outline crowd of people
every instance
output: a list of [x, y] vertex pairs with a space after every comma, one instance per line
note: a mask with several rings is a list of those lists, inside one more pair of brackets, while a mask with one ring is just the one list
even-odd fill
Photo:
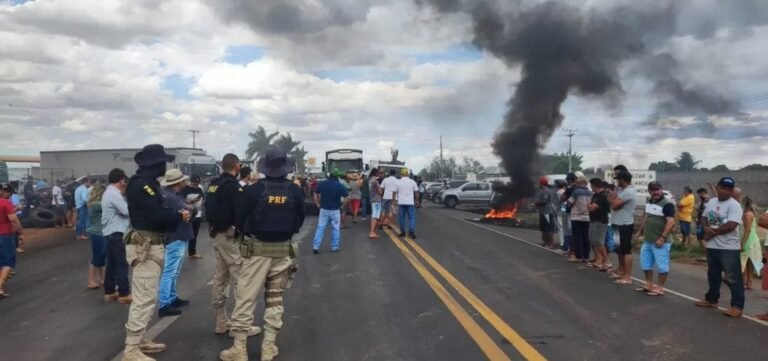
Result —
[[[313, 252], [317, 255], [320, 251], [325, 231], [329, 223], [331, 227], [331, 252], [339, 252], [341, 245], [341, 229], [346, 227], [344, 224], [347, 213], [352, 213], [353, 223], [357, 223], [358, 213], [366, 214], [366, 205], [370, 202], [371, 216], [369, 238], [378, 239], [378, 231], [386, 227], [391, 229], [396, 214], [399, 218], [400, 237], [408, 236], [415, 240], [416, 216], [415, 209], [420, 200], [419, 186], [411, 177], [408, 168], [402, 168], [399, 173], [393, 169], [387, 175], [380, 169], [372, 169], [368, 175], [346, 174], [337, 169], [331, 171], [329, 179], [318, 183], [313, 189], [313, 199], [316, 206], [319, 210], [319, 219], [313, 242]], [[362, 220], [367, 220], [363, 215]]]
[[[698, 189], [698, 206], [691, 187], [685, 187], [683, 196], [676, 202], [663, 188], [661, 183], [653, 180], [647, 184], [649, 196], [642, 208], [641, 217], [636, 217], [637, 191], [632, 183], [632, 175], [626, 167], [619, 165], [614, 168], [613, 178], [610, 182], [599, 178], [587, 179], [582, 172], [569, 173], [564, 181], [558, 180], [551, 184], [545, 176], [541, 178], [533, 201], [538, 211], [543, 246], [558, 250], [568, 257], [568, 261], [585, 264], [607, 274], [618, 285], [632, 285], [632, 273], [634, 241], [639, 243], [640, 267], [645, 275], [645, 284], [635, 289], [650, 296], [664, 296], [671, 263], [671, 252], [675, 231], [680, 232], [680, 245], [690, 247], [695, 236], [706, 256], [702, 260], [707, 262], [709, 288], [702, 300], [696, 302], [696, 306], [707, 308], [718, 308], [721, 284], [726, 283], [732, 294], [730, 306], [723, 314], [730, 317], [742, 317], [745, 301], [745, 290], [752, 290], [752, 279], [761, 274], [768, 251], [768, 239], [763, 252], [758, 233], [758, 226], [768, 228], [768, 212], [758, 217], [754, 202], [743, 194], [732, 177], [723, 177], [716, 185]], [[617, 253], [618, 267], [614, 268], [609, 257], [610, 252]], [[755, 317], [768, 322], [767, 313]]]

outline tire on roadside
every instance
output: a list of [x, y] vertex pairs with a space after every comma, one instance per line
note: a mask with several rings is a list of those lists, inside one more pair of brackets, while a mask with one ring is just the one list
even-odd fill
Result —
[[52, 210], [44, 209], [32, 209], [29, 216], [29, 221], [33, 227], [38, 228], [49, 228], [55, 226], [56, 214]]
[[447, 197], [444, 202], [444, 205], [448, 208], [454, 208], [457, 206], [458, 202], [457, 198], [450, 196], [452, 197]]

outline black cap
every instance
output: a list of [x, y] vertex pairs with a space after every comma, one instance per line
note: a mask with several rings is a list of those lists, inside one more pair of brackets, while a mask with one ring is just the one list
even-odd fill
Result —
[[590, 179], [589, 183], [593, 186], [604, 187], [604, 183], [606, 183], [602, 181], [602, 179], [596, 177], [591, 179]]
[[199, 183], [201, 181], [201, 177], [200, 176], [196, 174], [192, 174], [190, 177], [190, 181], [192, 182]]
[[649, 182], [647, 187], [648, 187], [649, 190], [656, 189], [663, 189], [662, 184], [656, 181], [651, 181], [653, 182]]
[[571, 172], [566, 175], [566, 180], [569, 181], [575, 181], [577, 178], [575, 174], [576, 173]]
[[169, 163], [175, 161], [175, 156], [167, 154], [163, 146], [159, 144], [151, 144], [146, 146], [139, 152], [134, 156], [134, 161], [140, 166], [145, 167], [167, 162]]
[[728, 176], [720, 179], [720, 181], [716, 184], [719, 186], [734, 188], [735, 186], [735, 181], [732, 177], [728, 177]]

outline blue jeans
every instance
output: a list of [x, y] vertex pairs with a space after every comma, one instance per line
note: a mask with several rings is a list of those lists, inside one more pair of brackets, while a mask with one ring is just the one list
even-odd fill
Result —
[[101, 235], [89, 234], [91, 240], [92, 256], [90, 263], [95, 267], [101, 268], [106, 266], [106, 255], [107, 245], [105, 237]]
[[320, 208], [320, 210], [318, 223], [315, 235], [313, 241], [313, 250], [319, 250], [323, 239], [326, 226], [330, 221], [332, 229], [331, 250], [338, 250], [340, 246], [340, 226], [341, 214], [339, 210], [328, 210]]
[[84, 205], [77, 209], [76, 236], [87, 236], [87, 232], [88, 210], [87, 206]]
[[158, 307], [160, 308], [168, 306], [178, 298], [176, 288], [177, 282], [183, 263], [184, 257], [186, 253], [188, 241], [184, 240], [175, 240], [165, 246], [165, 257], [163, 269], [160, 279], [158, 294]]
[[609, 226], [606, 233], [605, 242], [605, 246], [607, 250], [609, 253], [614, 252], [615, 244], [613, 227]]
[[129, 269], [126, 257], [126, 247], [123, 238], [123, 233], [116, 232], [107, 236], [107, 260], [104, 284], [105, 294], [113, 294], [117, 288], [120, 296], [126, 296], [130, 294]]
[[731, 292], [731, 306], [735, 308], [743, 310], [745, 303], [745, 293], [741, 270], [740, 250], [707, 249], [707, 257], [708, 267], [707, 274], [709, 289], [704, 298], [709, 302], [715, 304], [719, 302], [722, 278], [721, 273], [725, 273], [725, 280]]
[[399, 205], [399, 225], [401, 230], [401, 234], [406, 232], [405, 222], [406, 220], [406, 214], [409, 222], [408, 233], [415, 233], [416, 224], [415, 205]]

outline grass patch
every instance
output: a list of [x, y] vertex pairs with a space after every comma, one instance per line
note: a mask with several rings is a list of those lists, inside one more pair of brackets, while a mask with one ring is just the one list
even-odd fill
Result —
[[673, 243], [670, 254], [671, 259], [675, 261], [687, 263], [700, 263], [699, 259], [706, 256], [706, 252], [701, 247], [698, 243], [685, 246], [679, 243]]

